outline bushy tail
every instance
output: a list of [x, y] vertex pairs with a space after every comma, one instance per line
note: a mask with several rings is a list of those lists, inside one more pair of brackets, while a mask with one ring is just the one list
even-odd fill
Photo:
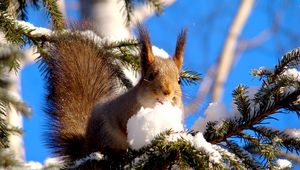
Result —
[[100, 102], [110, 97], [114, 92], [121, 73], [120, 69], [113, 61], [113, 56], [107, 52], [102, 50], [93, 40], [83, 37], [82, 35], [73, 33], [69, 34], [55, 35], [49, 45], [49, 51], [46, 52], [42, 60], [41, 69], [45, 72], [45, 76], [48, 81], [48, 90], [46, 111], [51, 119], [49, 126], [47, 136], [47, 144], [53, 149], [55, 154], [59, 156], [64, 156], [71, 160], [77, 159], [83, 156], [82, 151], [87, 123], [92, 108], [96, 102]]

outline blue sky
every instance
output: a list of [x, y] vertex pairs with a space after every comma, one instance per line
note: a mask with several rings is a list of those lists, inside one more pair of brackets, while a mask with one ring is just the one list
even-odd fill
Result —
[[[182, 28], [188, 28], [188, 39], [185, 53], [184, 66], [205, 76], [209, 66], [216, 62], [219, 53], [229, 26], [239, 4], [239, 0], [234, 0], [229, 3], [222, 1], [191, 0], [187, 1], [183, 0], [179, 0], [175, 3], [166, 9], [162, 15], [152, 17], [145, 23], [149, 30], [153, 44], [166, 50], [169, 54], [173, 54], [177, 35]], [[21, 74], [22, 94], [23, 98], [34, 111], [30, 119], [24, 119], [24, 134], [26, 154], [26, 159], [43, 162], [45, 158], [50, 156], [50, 150], [46, 149], [43, 133], [46, 129], [47, 121], [44, 113], [42, 109], [45, 102], [45, 94], [44, 90], [45, 84], [38, 69], [38, 64], [34, 64], [26, 67]], [[275, 65], [282, 54], [300, 45], [298, 38], [292, 42], [280, 34], [271, 37], [257, 48], [248, 50], [241, 55], [236, 61], [229, 76], [229, 79], [225, 86], [224, 102], [229, 107], [232, 100], [232, 90], [239, 84], [244, 84], [250, 86], [259, 86], [261, 83], [250, 75], [250, 71], [261, 66], [272, 67]], [[254, 9], [241, 36], [242, 39], [247, 39], [256, 35], [267, 28], [273, 18], [269, 16], [272, 11], [267, 11], [273, 9], [282, 11], [282, 23], [289, 29], [300, 35], [299, 27], [300, 9], [299, 10], [300, 1], [293, 1], [291, 6], [287, 10], [282, 7], [282, 2], [278, 0], [274, 0], [274, 8], [268, 9], [268, 1], [258, 1], [255, 5]], [[48, 20], [45, 13], [42, 9], [37, 10], [30, 7], [28, 9], [29, 17], [28, 21], [37, 26], [48, 27]], [[300, 127], [298, 118], [293, 114], [285, 115], [279, 113], [276, 117], [281, 120], [270, 124], [278, 128], [291, 127]], [[75, 9], [77, 2], [76, 0], [66, 0], [67, 10], [70, 20], [76, 20], [79, 16]], [[183, 91], [188, 98], [183, 99], [187, 104], [191, 99], [196, 96], [199, 85], [183, 86]], [[209, 101], [206, 101], [204, 106], [199, 108], [199, 113], [187, 119], [187, 125], [189, 128], [195, 120], [197, 116], [202, 115]], [[215, 10], [215, 19], [207, 19], [210, 10]], [[204, 37], [208, 37], [210, 41], [204, 41]]]

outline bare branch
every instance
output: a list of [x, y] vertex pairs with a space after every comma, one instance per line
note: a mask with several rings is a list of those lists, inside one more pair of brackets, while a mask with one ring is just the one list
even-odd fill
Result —
[[215, 78], [215, 72], [216, 66], [214, 65], [208, 69], [208, 73], [207, 74], [202, 81], [201, 84], [200, 88], [199, 88], [197, 97], [187, 106], [184, 109], [185, 117], [190, 116], [194, 113], [196, 113], [198, 108], [200, 107], [204, 100], [207, 96], [208, 94], [211, 90], [212, 85], [213, 81]]
[[213, 88], [213, 101], [219, 101], [222, 97], [223, 92], [224, 84], [228, 76], [229, 71], [231, 67], [234, 56], [234, 54], [239, 36], [243, 29], [250, 14], [253, 7], [253, 5], [255, 1], [253, 0], [243, 0], [236, 15], [230, 28], [229, 31], [227, 39], [226, 39], [224, 47], [220, 56], [219, 64], [217, 69], [215, 84]]
[[281, 11], [274, 13], [272, 18], [274, 18], [272, 24], [270, 28], [264, 30], [252, 38], [250, 39], [242, 40], [241, 39], [237, 45], [235, 56], [237, 57], [240, 56], [241, 53], [248, 49], [257, 47], [269, 39], [273, 34], [279, 30], [279, 27], [282, 20], [282, 11]]

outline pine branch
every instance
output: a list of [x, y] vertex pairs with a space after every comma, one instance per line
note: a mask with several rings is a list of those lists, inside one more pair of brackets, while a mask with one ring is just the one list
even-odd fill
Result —
[[7, 11], [9, 7], [10, 3], [10, 1], [6, 0], [2, 0], [4, 1], [0, 1], [0, 11]]
[[64, 22], [63, 15], [60, 11], [57, 4], [57, 0], [43, 0], [44, 6], [49, 10], [47, 11], [49, 16], [51, 17], [54, 29], [55, 30], [61, 31], [64, 27]]
[[7, 108], [9, 108], [9, 104], [12, 104], [16, 109], [22, 113], [23, 113], [28, 116], [30, 115], [31, 111], [26, 104], [21, 101], [17, 99], [7, 91], [7, 89], [0, 88], [0, 103]]
[[6, 119], [5, 120], [6, 113], [4, 109], [5, 109], [2, 103], [0, 103], [0, 150], [4, 148], [7, 148], [8, 146], [8, 131]]
[[267, 82], [273, 82], [275, 78], [276, 77], [282, 74], [283, 72], [286, 68], [297, 67], [300, 63], [300, 48], [297, 48], [289, 52], [283, 56], [281, 60], [279, 60], [279, 63], [275, 66], [274, 73], [270, 76], [269, 77], [269, 81]]
[[288, 103], [292, 103], [297, 99], [300, 94], [300, 89], [299, 89], [292, 93], [292, 94], [288, 95], [284, 98], [279, 99], [276, 101], [267, 104], [262, 110], [258, 110], [254, 113], [253, 114], [250, 120], [246, 122], [244, 122], [243, 118], [235, 118], [232, 120], [227, 120], [223, 122], [230, 122], [217, 130], [219, 131], [222, 130], [226, 131], [220, 135], [215, 135], [218, 134], [217, 131], [213, 126], [213, 124], [208, 124], [207, 128], [208, 130], [204, 133], [205, 137], [209, 142], [214, 143], [218, 143], [223, 141], [230, 137], [235, 135], [242, 131], [250, 128], [254, 125], [260, 123], [269, 116], [275, 113], [280, 109], [284, 108], [287, 104]]
[[1, 11], [0, 12], [0, 29], [5, 33], [5, 37], [7, 40], [8, 41], [14, 44], [26, 44], [24, 43], [28, 40], [26, 38], [22, 36], [24, 32], [30, 33], [30, 31], [33, 31], [22, 27], [18, 27], [14, 19], [11, 18], [8, 13]]
[[[4, 69], [8, 67], [10, 72], [11, 71], [13, 70], [13, 71], [17, 72], [20, 67], [20, 61], [22, 57], [24, 57], [22, 52], [21, 51], [17, 46], [13, 45], [0, 43], [0, 75], [3, 74]], [[0, 80], [0, 87], [8, 86], [7, 85], [7, 81], [4, 82], [3, 78], [1, 82]], [[2, 75], [1, 77], [3, 77]]]
[[[223, 169], [228, 166], [229, 167], [233, 167], [237, 169], [245, 169], [244, 165], [239, 163], [239, 159], [234, 156], [224, 149], [220, 147], [215, 147], [221, 154], [223, 158], [221, 162], [219, 163], [214, 162], [209, 159], [210, 155], [204, 150], [195, 148], [190, 141], [182, 138], [175, 141], [169, 141], [168, 138], [170, 134], [176, 134], [169, 130], [164, 132], [159, 135], [148, 145], [138, 150], [133, 150], [129, 149], [125, 155], [119, 156], [123, 159], [117, 159], [116, 157], [112, 157], [108, 155], [102, 156], [102, 159], [99, 160], [82, 158], [81, 160], [85, 160], [83, 164], [76, 168], [82, 169], [87, 168], [96, 167], [116, 169], [167, 169], [174, 168], [187, 169], [191, 168], [200, 169], [206, 169], [210, 166], [210, 169]], [[227, 165], [222, 163], [227, 162]]]
[[13, 154], [8, 150], [10, 149], [5, 149], [0, 147], [0, 168], [5, 168], [5, 169], [9, 167], [16, 166], [20, 165], [20, 162], [15, 159]]
[[[247, 129], [249, 129], [254, 125], [261, 123], [264, 119], [272, 118], [271, 115], [284, 110], [292, 111], [299, 114], [299, 108], [296, 102], [300, 93], [300, 84], [294, 79], [284, 75], [283, 74], [282, 66], [286, 70], [289, 66], [293, 67], [297, 64], [299, 64], [299, 60], [300, 56], [297, 49], [290, 53], [286, 54], [275, 69], [273, 78], [267, 77], [263, 79], [263, 83], [261, 87], [255, 95], [255, 99], [251, 100], [253, 108], [249, 109], [249, 102], [245, 93], [245, 87], [239, 86], [234, 92], [235, 101], [238, 107], [238, 110], [241, 111], [242, 117], [236, 117], [230, 120], [226, 120], [224, 126], [220, 127], [217, 129], [215, 128], [213, 123], [208, 124], [207, 128], [207, 132], [204, 134], [206, 139], [210, 142], [214, 143], [218, 143]], [[222, 135], [216, 131], [223, 131]]]
[[116, 59], [118, 59], [122, 64], [128, 68], [132, 68], [135, 72], [136, 74], [139, 69], [139, 54], [138, 56], [139, 50], [139, 45], [137, 41], [135, 40], [122, 40], [124, 41], [112, 42], [104, 42], [103, 47], [111, 52], [112, 52]]
[[251, 118], [250, 113], [250, 105], [251, 105], [249, 97], [247, 95], [247, 87], [242, 85], [239, 85], [233, 92], [234, 103], [236, 104], [238, 110], [241, 114], [245, 122], [246, 121], [247, 121]]
[[184, 70], [180, 72], [180, 79], [183, 83], [184, 82], [185, 85], [195, 84], [200, 80], [201, 80], [200, 74], [194, 71], [188, 70]]
[[278, 78], [286, 69], [286, 68], [297, 67], [300, 63], [300, 48], [297, 48], [287, 53], [283, 56], [282, 56], [281, 60], [279, 60], [277, 65], [275, 65], [273, 71], [272, 69], [268, 69], [264, 67], [260, 67], [262, 68], [252, 70], [252, 74], [255, 76], [259, 76], [261, 79], [265, 78], [265, 85], [269, 85], [275, 82]]
[[139, 5], [143, 3], [145, 3], [155, 10], [156, 14], [160, 14], [163, 13], [163, 8], [164, 4], [159, 0], [124, 0], [126, 12], [126, 17], [127, 25], [129, 25], [132, 20], [132, 16], [134, 8]]
[[280, 149], [277, 141], [276, 142], [270, 141], [264, 141], [256, 138], [252, 136], [245, 133], [239, 133], [239, 137], [240, 137], [248, 142], [250, 145], [255, 146], [255, 147], [259, 154], [261, 156], [266, 160], [265, 163], [265, 169], [266, 167], [271, 168], [275, 166], [275, 165], [274, 161], [276, 157], [276, 154], [278, 151]]
[[280, 143], [280, 146], [284, 146], [287, 151], [292, 152], [300, 153], [300, 139], [296, 138], [293, 138], [286, 134], [282, 131], [268, 127], [262, 126], [257, 126], [259, 127], [251, 128], [260, 135], [269, 139], [270, 141], [274, 141], [275, 140]]
[[227, 139], [226, 143], [230, 150], [231, 151], [241, 159], [239, 160], [243, 160], [242, 161], [246, 166], [248, 168], [262, 169], [262, 167], [252, 156], [252, 155], [245, 150], [243, 149], [238, 145], [235, 142], [228, 140]]

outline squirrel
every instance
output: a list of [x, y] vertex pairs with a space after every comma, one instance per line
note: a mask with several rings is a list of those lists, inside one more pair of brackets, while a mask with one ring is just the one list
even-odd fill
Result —
[[180, 80], [180, 71], [182, 66], [184, 49], [186, 42], [186, 30], [184, 30], [178, 35], [175, 53], [173, 57], [166, 59], [158, 57], [153, 54], [151, 41], [147, 29], [142, 26], [138, 26], [138, 40], [140, 47], [140, 59], [141, 77], [138, 83], [127, 91], [119, 95], [117, 93], [122, 77], [122, 68], [116, 64], [114, 54], [110, 52], [93, 41], [79, 34], [66, 34], [58, 35], [49, 42], [49, 47], [47, 52], [43, 58], [43, 68], [46, 73], [48, 94], [47, 99], [46, 113], [51, 119], [47, 133], [47, 142], [57, 156], [61, 156], [68, 160], [75, 160], [94, 152], [99, 151], [104, 154], [125, 152], [128, 147], [126, 127], [128, 119], [133, 115], [136, 114], [141, 107], [153, 107], [157, 103], [163, 103], [170, 100], [172, 104], [182, 108]]

